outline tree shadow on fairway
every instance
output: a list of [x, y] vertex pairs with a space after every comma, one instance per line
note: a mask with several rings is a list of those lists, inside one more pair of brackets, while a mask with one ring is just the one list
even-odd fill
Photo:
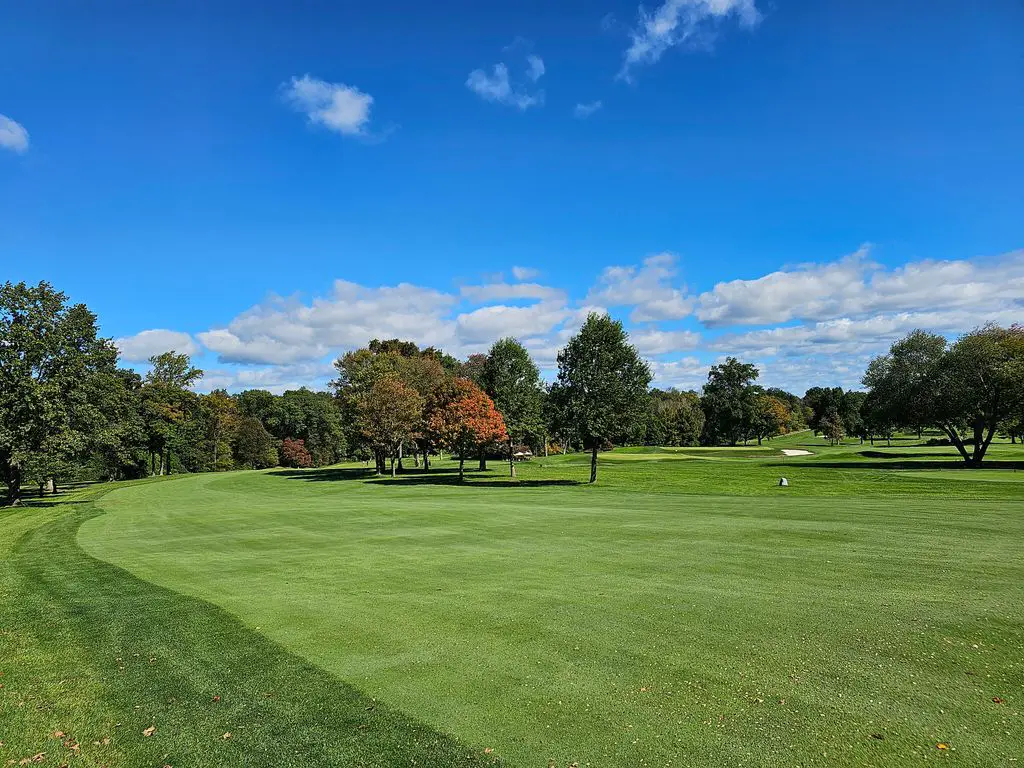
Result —
[[823, 461], [803, 462], [799, 465], [801, 469], [853, 469], [924, 470], [964, 470], [968, 477], [972, 469], [999, 470], [1008, 470], [1019, 471], [1024, 470], [1024, 461], [990, 460], [985, 460], [981, 467], [972, 466], [961, 460], [935, 460], [931, 461], [915, 460], [887, 460], [885, 461], [865, 461], [833, 462]]
[[512, 488], [536, 488], [580, 485], [580, 481], [565, 479], [517, 479], [496, 477], [486, 470], [482, 471], [475, 468], [466, 468], [466, 481], [460, 482], [457, 468], [451, 467], [432, 468], [428, 470], [408, 467], [394, 478], [387, 475], [376, 475], [372, 467], [364, 468], [332, 468], [297, 470], [281, 470], [268, 473], [273, 476], [309, 482], [338, 482], [359, 480], [372, 485], [409, 486], [432, 485], [436, 486]]
[[275, 477], [279, 477], [310, 482], [331, 482], [365, 480], [375, 476], [373, 468], [350, 468], [328, 467], [329, 468], [309, 469], [279, 470], [267, 473]]
[[567, 479], [527, 479], [523, 480], [508, 478], [501, 479], [490, 477], [483, 478], [468, 471], [464, 481], [459, 480], [457, 471], [444, 470], [443, 473], [406, 473], [393, 479], [388, 476], [377, 477], [367, 482], [371, 484], [400, 486], [407, 485], [439, 485], [472, 488], [537, 488], [580, 485], [580, 481]]
[[[89, 505], [24, 534], [13, 548], [10, 599], [0, 605], [0, 626], [10, 628], [33, 652], [20, 664], [4, 670], [7, 697], [26, 696], [32, 703], [25, 720], [5, 729], [0, 755], [42, 753], [56, 764], [83, 758], [89, 765], [167, 765], [212, 768], [247, 765], [300, 767], [357, 766], [380, 768], [403, 765], [468, 767], [499, 764], [495, 759], [378, 702], [257, 633], [220, 608], [152, 584], [86, 554], [75, 542], [79, 525], [99, 512]], [[79, 746], [70, 735], [63, 745], [50, 734], [55, 724], [82, 741]], [[31, 714], [37, 710], [45, 713], [41, 722]]]

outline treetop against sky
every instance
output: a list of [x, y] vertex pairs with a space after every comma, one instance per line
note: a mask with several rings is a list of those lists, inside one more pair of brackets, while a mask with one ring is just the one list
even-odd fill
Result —
[[201, 388], [326, 386], [337, 354], [377, 338], [403, 338], [465, 358], [504, 336], [519, 337], [550, 381], [557, 352], [595, 309], [621, 318], [659, 386], [698, 387], [712, 365], [731, 353], [756, 363], [767, 386], [856, 385], [868, 361], [915, 327], [953, 336], [989, 321], [1008, 326], [1024, 317], [1024, 243], [1016, 183], [1024, 176], [1023, 9], [1018, 2], [909, 4], [670, 0], [639, 6], [634, 0], [526, 2], [507, 7], [469, 3], [309, 6], [278, 2], [180, 7], [115, 3], [99, 7], [45, 0], [0, 11], [0, 45], [17, 68], [0, 80], [0, 257], [4, 280], [50, 281], [95, 311], [129, 363], [169, 350], [189, 353], [206, 372]]

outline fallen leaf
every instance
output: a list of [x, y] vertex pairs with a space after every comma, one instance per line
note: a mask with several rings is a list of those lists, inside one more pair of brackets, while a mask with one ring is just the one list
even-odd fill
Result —
[[884, 740], [884, 735], [879, 733], [874, 733], [870, 735], [872, 739], [880, 740]]
[[214, 695], [211, 700], [215, 703], [216, 703], [221, 701], [221, 696], [219, 695]]
[[1001, 697], [997, 696], [992, 698], [992, 701], [997, 704], [1003, 704], [1005, 703], [1005, 699]]
[[936, 748], [940, 750], [948, 750], [949, 748], [950, 747], [946, 744], [941, 742], [936, 744]]
[[144, 736], [149, 737], [153, 735], [156, 731], [155, 726], [150, 726], [142, 732]]
[[53, 732], [52, 737], [52, 738], [56, 739], [60, 739], [65, 737], [67, 735], [62, 731], [58, 730]]
[[222, 735], [222, 739], [227, 740], [231, 739], [232, 738], [232, 734], [230, 732], [226, 732]]
[[493, 753], [494, 749], [489, 747], [484, 749], [484, 754], [489, 754]]

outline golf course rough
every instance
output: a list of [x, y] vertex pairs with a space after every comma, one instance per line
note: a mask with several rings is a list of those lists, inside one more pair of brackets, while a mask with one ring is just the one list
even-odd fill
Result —
[[[363, 750], [343, 757], [321, 750], [300, 765], [457, 765], [462, 764], [636, 766], [908, 765], [942, 759], [969, 766], [1012, 766], [1024, 756], [1021, 692], [1024, 685], [1024, 485], [949, 468], [915, 446], [916, 469], [898, 446], [868, 461], [861, 446], [830, 448], [805, 436], [772, 448], [635, 450], [603, 454], [599, 486], [586, 487], [586, 456], [539, 459], [522, 467], [518, 484], [495, 472], [473, 474], [465, 487], [454, 483], [450, 463], [391, 482], [367, 476], [361, 466], [192, 476], [120, 488], [74, 512], [45, 510], [54, 522], [19, 535], [5, 567], [38, 630], [21, 643], [39, 667], [31, 678], [56, 712], [68, 706], [47, 661], [71, 655], [83, 709], [94, 701], [137, 733], [155, 723], [153, 737], [119, 738], [132, 749], [178, 749], [178, 765], [289, 764], [272, 745], [300, 754], [323, 731], [325, 741]], [[0, 755], [14, 757], [7, 736], [61, 727], [35, 710], [0, 733]], [[206, 700], [231, 684], [241, 689], [230, 717]], [[127, 685], [118, 684], [116, 661], [133, 647], [145, 663], [124, 663]], [[381, 718], [368, 731], [353, 726], [366, 711]], [[778, 446], [812, 450], [813, 456], [782, 457]], [[1018, 459], [1016, 447], [997, 447], [994, 460]], [[792, 486], [775, 486], [784, 471]]]

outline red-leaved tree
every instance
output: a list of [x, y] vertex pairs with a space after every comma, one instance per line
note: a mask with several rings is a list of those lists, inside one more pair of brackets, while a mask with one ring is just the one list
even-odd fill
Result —
[[295, 439], [287, 438], [283, 440], [279, 450], [280, 464], [286, 467], [307, 468], [313, 465], [311, 454], [306, 447], [303, 439]]
[[501, 413], [496, 409], [492, 400], [474, 382], [464, 378], [456, 378], [444, 384], [434, 396], [427, 422], [433, 441], [459, 455], [459, 480], [464, 480], [464, 463], [466, 455], [481, 444], [507, 441], [507, 433]]

